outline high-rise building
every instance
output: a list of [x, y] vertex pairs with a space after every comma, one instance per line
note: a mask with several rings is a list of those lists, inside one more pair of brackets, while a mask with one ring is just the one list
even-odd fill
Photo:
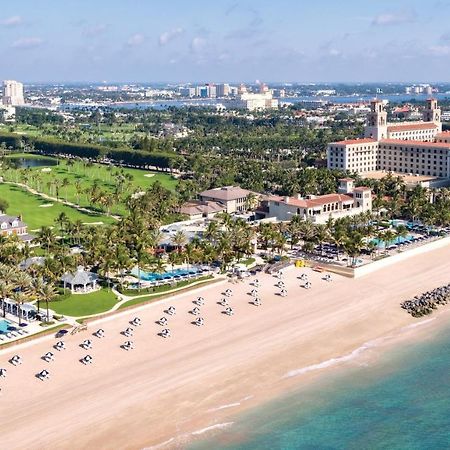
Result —
[[3, 95], [2, 100], [2, 104], [6, 106], [20, 106], [25, 104], [24, 95], [23, 84], [19, 82], [12, 80], [3, 80], [3, 86], [2, 93]]
[[223, 83], [225, 84], [218, 84], [216, 87], [216, 93], [217, 97], [221, 98], [222, 97], [228, 97], [230, 94], [230, 88], [229, 84]]

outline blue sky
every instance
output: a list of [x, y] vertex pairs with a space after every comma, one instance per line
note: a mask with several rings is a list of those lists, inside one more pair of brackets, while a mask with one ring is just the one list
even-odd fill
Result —
[[262, 0], [164, 0], [17, 0], [0, 5], [0, 59], [6, 63], [0, 66], [0, 79], [10, 78], [31, 81], [252, 81], [258, 80], [270, 81], [450, 81], [450, 0]]

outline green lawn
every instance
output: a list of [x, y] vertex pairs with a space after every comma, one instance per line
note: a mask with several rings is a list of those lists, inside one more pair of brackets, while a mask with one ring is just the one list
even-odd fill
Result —
[[[128, 307], [152, 301], [160, 300], [161, 299], [170, 296], [173, 290], [183, 288], [179, 291], [178, 291], [173, 294], [179, 294], [188, 290], [195, 289], [204, 284], [216, 282], [221, 280], [214, 279], [212, 276], [206, 276], [200, 278], [196, 280], [192, 280], [181, 282], [177, 284], [176, 288], [173, 288], [169, 285], [162, 286], [155, 289], [154, 295], [147, 296], [131, 299], [122, 304], [118, 309], [122, 309]], [[158, 293], [159, 295], [155, 295]]]
[[[81, 220], [84, 223], [94, 223], [98, 222], [109, 223], [115, 222], [113, 218], [102, 215], [84, 213], [75, 209], [57, 202], [52, 203], [36, 195], [30, 193], [23, 189], [16, 186], [5, 184], [0, 184], [0, 197], [8, 201], [9, 207], [6, 212], [11, 215], [22, 215], [23, 221], [27, 223], [29, 231], [39, 229], [43, 226], [54, 226], [56, 217], [63, 211], [71, 221]], [[54, 205], [50, 207], [40, 207], [46, 204]]]
[[[100, 164], [87, 165], [77, 160], [73, 166], [69, 166], [66, 160], [60, 160], [59, 165], [50, 167], [51, 172], [42, 172], [43, 167], [35, 167], [31, 169], [33, 176], [27, 175], [25, 180], [23, 174], [12, 168], [3, 174], [6, 180], [23, 182], [38, 191], [56, 197], [55, 180], [61, 181], [67, 179], [68, 185], [59, 189], [59, 197], [84, 207], [93, 208], [91, 197], [89, 192], [95, 182], [99, 189], [106, 192], [114, 193], [118, 185], [119, 173], [123, 169], [113, 166], [108, 166]], [[155, 181], [159, 181], [166, 188], [175, 190], [178, 181], [169, 174], [152, 172], [144, 170], [124, 168], [123, 173], [130, 176], [131, 180], [126, 180], [115, 196], [116, 203], [111, 206], [110, 211], [115, 214], [125, 214], [124, 200], [128, 195], [137, 190], [144, 190], [150, 187]], [[12, 154], [7, 157], [27, 157], [30, 155]], [[77, 195], [76, 183], [79, 183], [81, 190]]]
[[102, 289], [102, 290], [87, 294], [81, 294], [71, 295], [67, 298], [59, 301], [54, 301], [49, 304], [50, 308], [58, 314], [76, 317], [82, 317], [105, 312], [111, 309], [117, 302], [115, 295], [109, 289]]
[[50, 124], [46, 123], [39, 126], [24, 124], [10, 124], [7, 128], [12, 128], [15, 133], [36, 137], [47, 137], [51, 136], [60, 139], [77, 142], [88, 143], [95, 143], [102, 144], [105, 140], [114, 141], [124, 146], [128, 146], [133, 138], [138, 137], [144, 137], [147, 133], [138, 131], [136, 124], [127, 123], [105, 124], [93, 125], [95, 124], [78, 124], [73, 128], [68, 128], [64, 125]]

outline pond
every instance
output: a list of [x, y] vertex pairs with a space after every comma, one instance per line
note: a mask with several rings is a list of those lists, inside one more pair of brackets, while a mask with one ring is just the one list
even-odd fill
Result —
[[53, 158], [48, 158], [42, 157], [44, 158], [22, 157], [12, 157], [8, 159], [13, 163], [15, 167], [20, 168], [28, 168], [41, 167], [54, 166], [58, 164], [58, 160]]

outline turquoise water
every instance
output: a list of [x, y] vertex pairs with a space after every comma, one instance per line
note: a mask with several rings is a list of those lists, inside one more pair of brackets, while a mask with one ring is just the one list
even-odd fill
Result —
[[[167, 271], [163, 273], [149, 272], [144, 271], [140, 270], [140, 279], [146, 281], [157, 281], [170, 279], [181, 276], [185, 276], [191, 274], [196, 274], [199, 272], [198, 269], [193, 268], [191, 269], [178, 269], [171, 271]], [[133, 275], [138, 276], [138, 270], [134, 268], [131, 272]]]
[[8, 321], [4, 320], [0, 320], [0, 332], [3, 333], [7, 331], [10, 324]]
[[[392, 240], [387, 243], [386, 242], [386, 247], [388, 247], [392, 245], [397, 245], [401, 243], [410, 241], [415, 237], [411, 235], [409, 235], [405, 237], [399, 236]], [[384, 248], [385, 244], [384, 242], [376, 238], [371, 241], [378, 247]]]
[[235, 423], [224, 431], [201, 442], [194, 442], [189, 448], [193, 450], [250, 450], [259, 449], [284, 450], [305, 449], [309, 450], [354, 449], [425, 450], [450, 448], [450, 323], [446, 329], [440, 330], [437, 337], [422, 343], [390, 351], [370, 366], [335, 370], [306, 390], [300, 391], [233, 419]]

